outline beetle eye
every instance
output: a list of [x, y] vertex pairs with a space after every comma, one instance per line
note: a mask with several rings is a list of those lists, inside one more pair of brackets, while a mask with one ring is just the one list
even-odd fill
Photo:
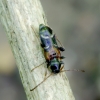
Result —
[[59, 70], [54, 70], [53, 72], [55, 73], [59, 73], [61, 71]]
[[55, 55], [56, 55], [56, 53], [52, 54]]
[[60, 71], [60, 69], [59, 64], [54, 64], [51, 66], [50, 67], [53, 73], [59, 73]]

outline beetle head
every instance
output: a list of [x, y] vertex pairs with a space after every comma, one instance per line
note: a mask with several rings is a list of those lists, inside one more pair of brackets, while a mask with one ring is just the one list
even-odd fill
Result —
[[60, 72], [61, 63], [60, 65], [60, 63], [56, 61], [57, 62], [53, 62], [51, 61], [50, 67], [51, 71], [55, 74]]

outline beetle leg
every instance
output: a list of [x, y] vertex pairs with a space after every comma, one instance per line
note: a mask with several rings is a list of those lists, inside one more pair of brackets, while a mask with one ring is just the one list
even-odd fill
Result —
[[58, 47], [58, 48], [60, 51], [64, 51], [66, 50], [62, 47]]
[[[60, 68], [60, 73], [64, 67], [64, 65]], [[61, 77], [63, 76], [61, 75], [63, 74], [59, 73]]]
[[47, 74], [47, 67], [45, 70], [45, 74], [44, 79], [46, 78]]
[[37, 66], [31, 70], [31, 72], [35, 69], [39, 67], [43, 64], [47, 62], [43, 62], [43, 63], [38, 66]]
[[40, 44], [43, 49], [45, 47], [41, 42]]
[[55, 37], [58, 42], [59, 42], [60, 46], [60, 47], [57, 48], [61, 51], [65, 51], [64, 47], [60, 41], [57, 37], [55, 33]]
[[64, 56], [60, 56], [61, 60], [62, 59], [66, 58]]
[[50, 61], [48, 60], [46, 60], [47, 64], [47, 69], [50, 65]]
[[64, 64], [60, 69], [61, 72], [64, 67]]
[[64, 64], [64, 62], [62, 61], [60, 61], [60, 64]]

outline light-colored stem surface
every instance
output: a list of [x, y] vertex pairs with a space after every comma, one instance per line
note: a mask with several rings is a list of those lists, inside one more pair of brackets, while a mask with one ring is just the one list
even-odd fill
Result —
[[[49, 78], [43, 83], [33, 91], [30, 91], [30, 89], [34, 88], [37, 84], [41, 82], [45, 77], [45, 70], [47, 70], [45, 62], [44, 64], [41, 65], [45, 61], [42, 50], [40, 45], [39, 38], [38, 30], [39, 28], [39, 24], [43, 23], [43, 24], [47, 25], [47, 22], [41, 5], [39, 0], [0, 0], [0, 18], [3, 25], [6, 31], [14, 56], [15, 57], [17, 66], [18, 66], [19, 72], [27, 97], [28, 100], [75, 100], [71, 90], [70, 87], [68, 80], [65, 74], [66, 73], [60, 73], [62, 74], [60, 77], [60, 74], [56, 75], [54, 75]], [[33, 71], [30, 70], [39, 65], [41, 66], [37, 68]], [[47, 76], [50, 74], [50, 73], [51, 72], [47, 71]], [[33, 31], [32, 29], [33, 27]]]

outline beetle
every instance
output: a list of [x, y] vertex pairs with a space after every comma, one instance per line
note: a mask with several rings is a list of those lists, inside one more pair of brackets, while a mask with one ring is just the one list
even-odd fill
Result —
[[63, 59], [64, 59], [63, 55], [62, 57], [60, 51], [64, 51], [65, 49], [63, 47], [59, 47], [57, 43], [55, 34], [53, 34], [52, 29], [47, 26], [46, 26], [42, 24], [40, 24], [39, 29], [40, 39], [41, 41], [41, 45], [44, 49], [44, 54], [47, 64], [47, 68], [51, 69], [52, 73], [57, 74], [55, 73], [59, 73], [61, 68], [62, 64], [64, 64], [62, 60]]
[[[53, 74], [57, 74], [61, 72], [67, 71], [80, 71], [84, 72], [84, 70], [74, 70], [76, 69], [70, 70], [64, 70], [62, 71], [62, 70], [64, 66], [64, 64], [62, 60], [63, 59], [66, 57], [62, 56], [61, 57], [61, 52], [59, 51], [65, 51], [64, 47], [62, 45], [58, 39], [57, 38], [55, 34], [53, 34], [53, 32], [51, 28], [47, 26], [43, 25], [45, 24], [40, 24], [39, 27], [39, 32], [41, 43], [40, 43], [42, 47], [44, 50], [44, 54], [46, 61], [47, 65], [47, 69], [48, 68], [50, 69], [52, 73], [47, 77], [40, 83], [32, 89], [29, 91], [32, 91], [36, 88], [41, 84], [48, 78]], [[59, 42], [61, 46], [58, 46], [57, 39], [58, 41]], [[33, 68], [32, 70], [34, 70]]]

